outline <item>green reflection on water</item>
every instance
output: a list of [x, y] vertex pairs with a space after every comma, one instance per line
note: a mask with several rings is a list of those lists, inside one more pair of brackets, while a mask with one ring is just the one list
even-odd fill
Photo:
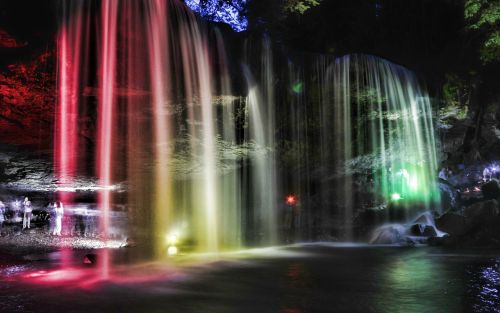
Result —
[[381, 273], [381, 283], [380, 285], [383, 289], [376, 301], [377, 311], [382, 312], [398, 312], [413, 313], [436, 312], [460, 312], [460, 292], [452, 277], [449, 272], [449, 266], [445, 264], [443, 259], [431, 257], [422, 252], [419, 251], [400, 257], [395, 258], [393, 262], [389, 263], [385, 272]]

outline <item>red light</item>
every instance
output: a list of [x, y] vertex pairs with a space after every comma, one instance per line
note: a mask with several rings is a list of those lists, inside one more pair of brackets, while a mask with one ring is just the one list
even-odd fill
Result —
[[295, 196], [291, 195], [289, 195], [288, 197], [287, 195], [286, 202], [288, 205], [292, 205], [296, 204], [296, 200]]

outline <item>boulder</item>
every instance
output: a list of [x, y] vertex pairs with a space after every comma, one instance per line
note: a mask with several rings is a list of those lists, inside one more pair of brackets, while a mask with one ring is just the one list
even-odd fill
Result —
[[385, 225], [379, 228], [375, 231], [370, 243], [375, 244], [393, 244], [405, 242], [406, 236], [403, 234], [407, 231], [403, 226], [395, 224]]
[[472, 205], [464, 209], [464, 215], [466, 218], [466, 222], [468, 227], [473, 227], [479, 224], [488, 224], [492, 221], [496, 219], [499, 214], [499, 209], [497, 200], [492, 199], [492, 200], [483, 201]]
[[438, 184], [439, 189], [440, 191], [441, 199], [441, 203], [443, 210], [452, 210], [458, 208], [459, 196], [457, 189], [447, 181], [440, 180]]
[[481, 186], [481, 190], [484, 198], [487, 199], [499, 199], [500, 197], [500, 183], [497, 179], [493, 179]]
[[454, 213], [449, 212], [444, 214], [437, 219], [436, 220], [436, 224], [437, 228], [444, 232], [448, 233], [451, 236], [459, 236], [465, 233], [466, 229], [466, 218], [460, 214]]
[[428, 225], [427, 225], [424, 227], [423, 236], [428, 237], [432, 237], [437, 236], [437, 233], [435, 227]]
[[427, 242], [429, 246], [456, 246], [458, 243], [458, 241], [456, 237], [447, 235], [445, 235], [441, 237], [430, 237]]
[[434, 227], [430, 225], [423, 224], [417, 223], [419, 224], [414, 224], [409, 227], [408, 231], [408, 235], [413, 236], [421, 236], [430, 237], [437, 236], [437, 233]]

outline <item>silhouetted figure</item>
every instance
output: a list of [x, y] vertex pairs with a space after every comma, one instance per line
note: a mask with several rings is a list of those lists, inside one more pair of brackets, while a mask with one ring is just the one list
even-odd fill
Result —
[[32, 206], [31, 201], [29, 201], [28, 197], [25, 197], [23, 204], [24, 211], [23, 222], [23, 229], [28, 228], [29, 230], [30, 226], [30, 222], [32, 217]]

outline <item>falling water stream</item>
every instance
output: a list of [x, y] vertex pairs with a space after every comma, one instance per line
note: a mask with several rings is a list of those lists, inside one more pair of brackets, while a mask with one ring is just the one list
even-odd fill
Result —
[[[62, 21], [59, 42], [59, 95], [55, 156], [59, 184], [72, 185], [71, 179], [88, 173], [88, 168], [95, 168], [100, 189], [98, 193], [98, 206], [101, 211], [101, 231], [105, 240], [109, 235], [114, 204], [126, 202], [132, 224], [131, 235], [147, 238], [154, 256], [160, 257], [166, 254], [168, 236], [180, 238], [196, 251], [217, 252], [226, 247], [238, 248], [240, 244], [240, 191], [236, 157], [220, 155], [219, 145], [235, 145], [235, 130], [229, 126], [239, 98], [231, 96], [224, 44], [219, 32], [210, 32], [188, 9], [176, 1], [147, 0], [140, 3], [108, 1], [67, 1], [63, 4]], [[114, 191], [114, 185], [127, 179], [127, 193], [125, 198]], [[96, 139], [90, 143], [82, 141], [82, 133]], [[88, 151], [96, 151], [96, 158], [88, 157]], [[215, 39], [216, 45], [209, 45], [210, 39]]]
[[[332, 56], [284, 57], [282, 51], [275, 51], [268, 36], [258, 42], [256, 55], [251, 45], [245, 47], [243, 73], [247, 94], [234, 91], [234, 75], [221, 32], [206, 27], [179, 1], [147, 0], [142, 2], [92, 1], [65, 1], [62, 6], [58, 48], [58, 85], [59, 95], [55, 132], [55, 166], [60, 186], [70, 186], [81, 175], [95, 175], [99, 185], [97, 198], [100, 214], [102, 239], [107, 240], [112, 232], [112, 216], [118, 204], [125, 205], [130, 220], [128, 233], [148, 247], [150, 256], [156, 259], [166, 257], [168, 247], [182, 242], [183, 250], [212, 253], [242, 248], [245, 244], [270, 245], [279, 243], [289, 230], [282, 231], [282, 200], [288, 192], [299, 194], [299, 202], [293, 226], [299, 231], [313, 227], [328, 229], [331, 219], [342, 225], [344, 239], [352, 239], [353, 219], [360, 204], [358, 175], [365, 177], [379, 201], [400, 200], [408, 205], [421, 204], [427, 209], [436, 209], [439, 200], [434, 175], [437, 165], [430, 100], [414, 74], [402, 67], [376, 57], [357, 55], [336, 58]], [[59, 192], [59, 199], [66, 203], [73, 201], [71, 193]], [[119, 192], [115, 185], [125, 181], [126, 192]], [[104, 261], [103, 276], [107, 275], [109, 261]]]

